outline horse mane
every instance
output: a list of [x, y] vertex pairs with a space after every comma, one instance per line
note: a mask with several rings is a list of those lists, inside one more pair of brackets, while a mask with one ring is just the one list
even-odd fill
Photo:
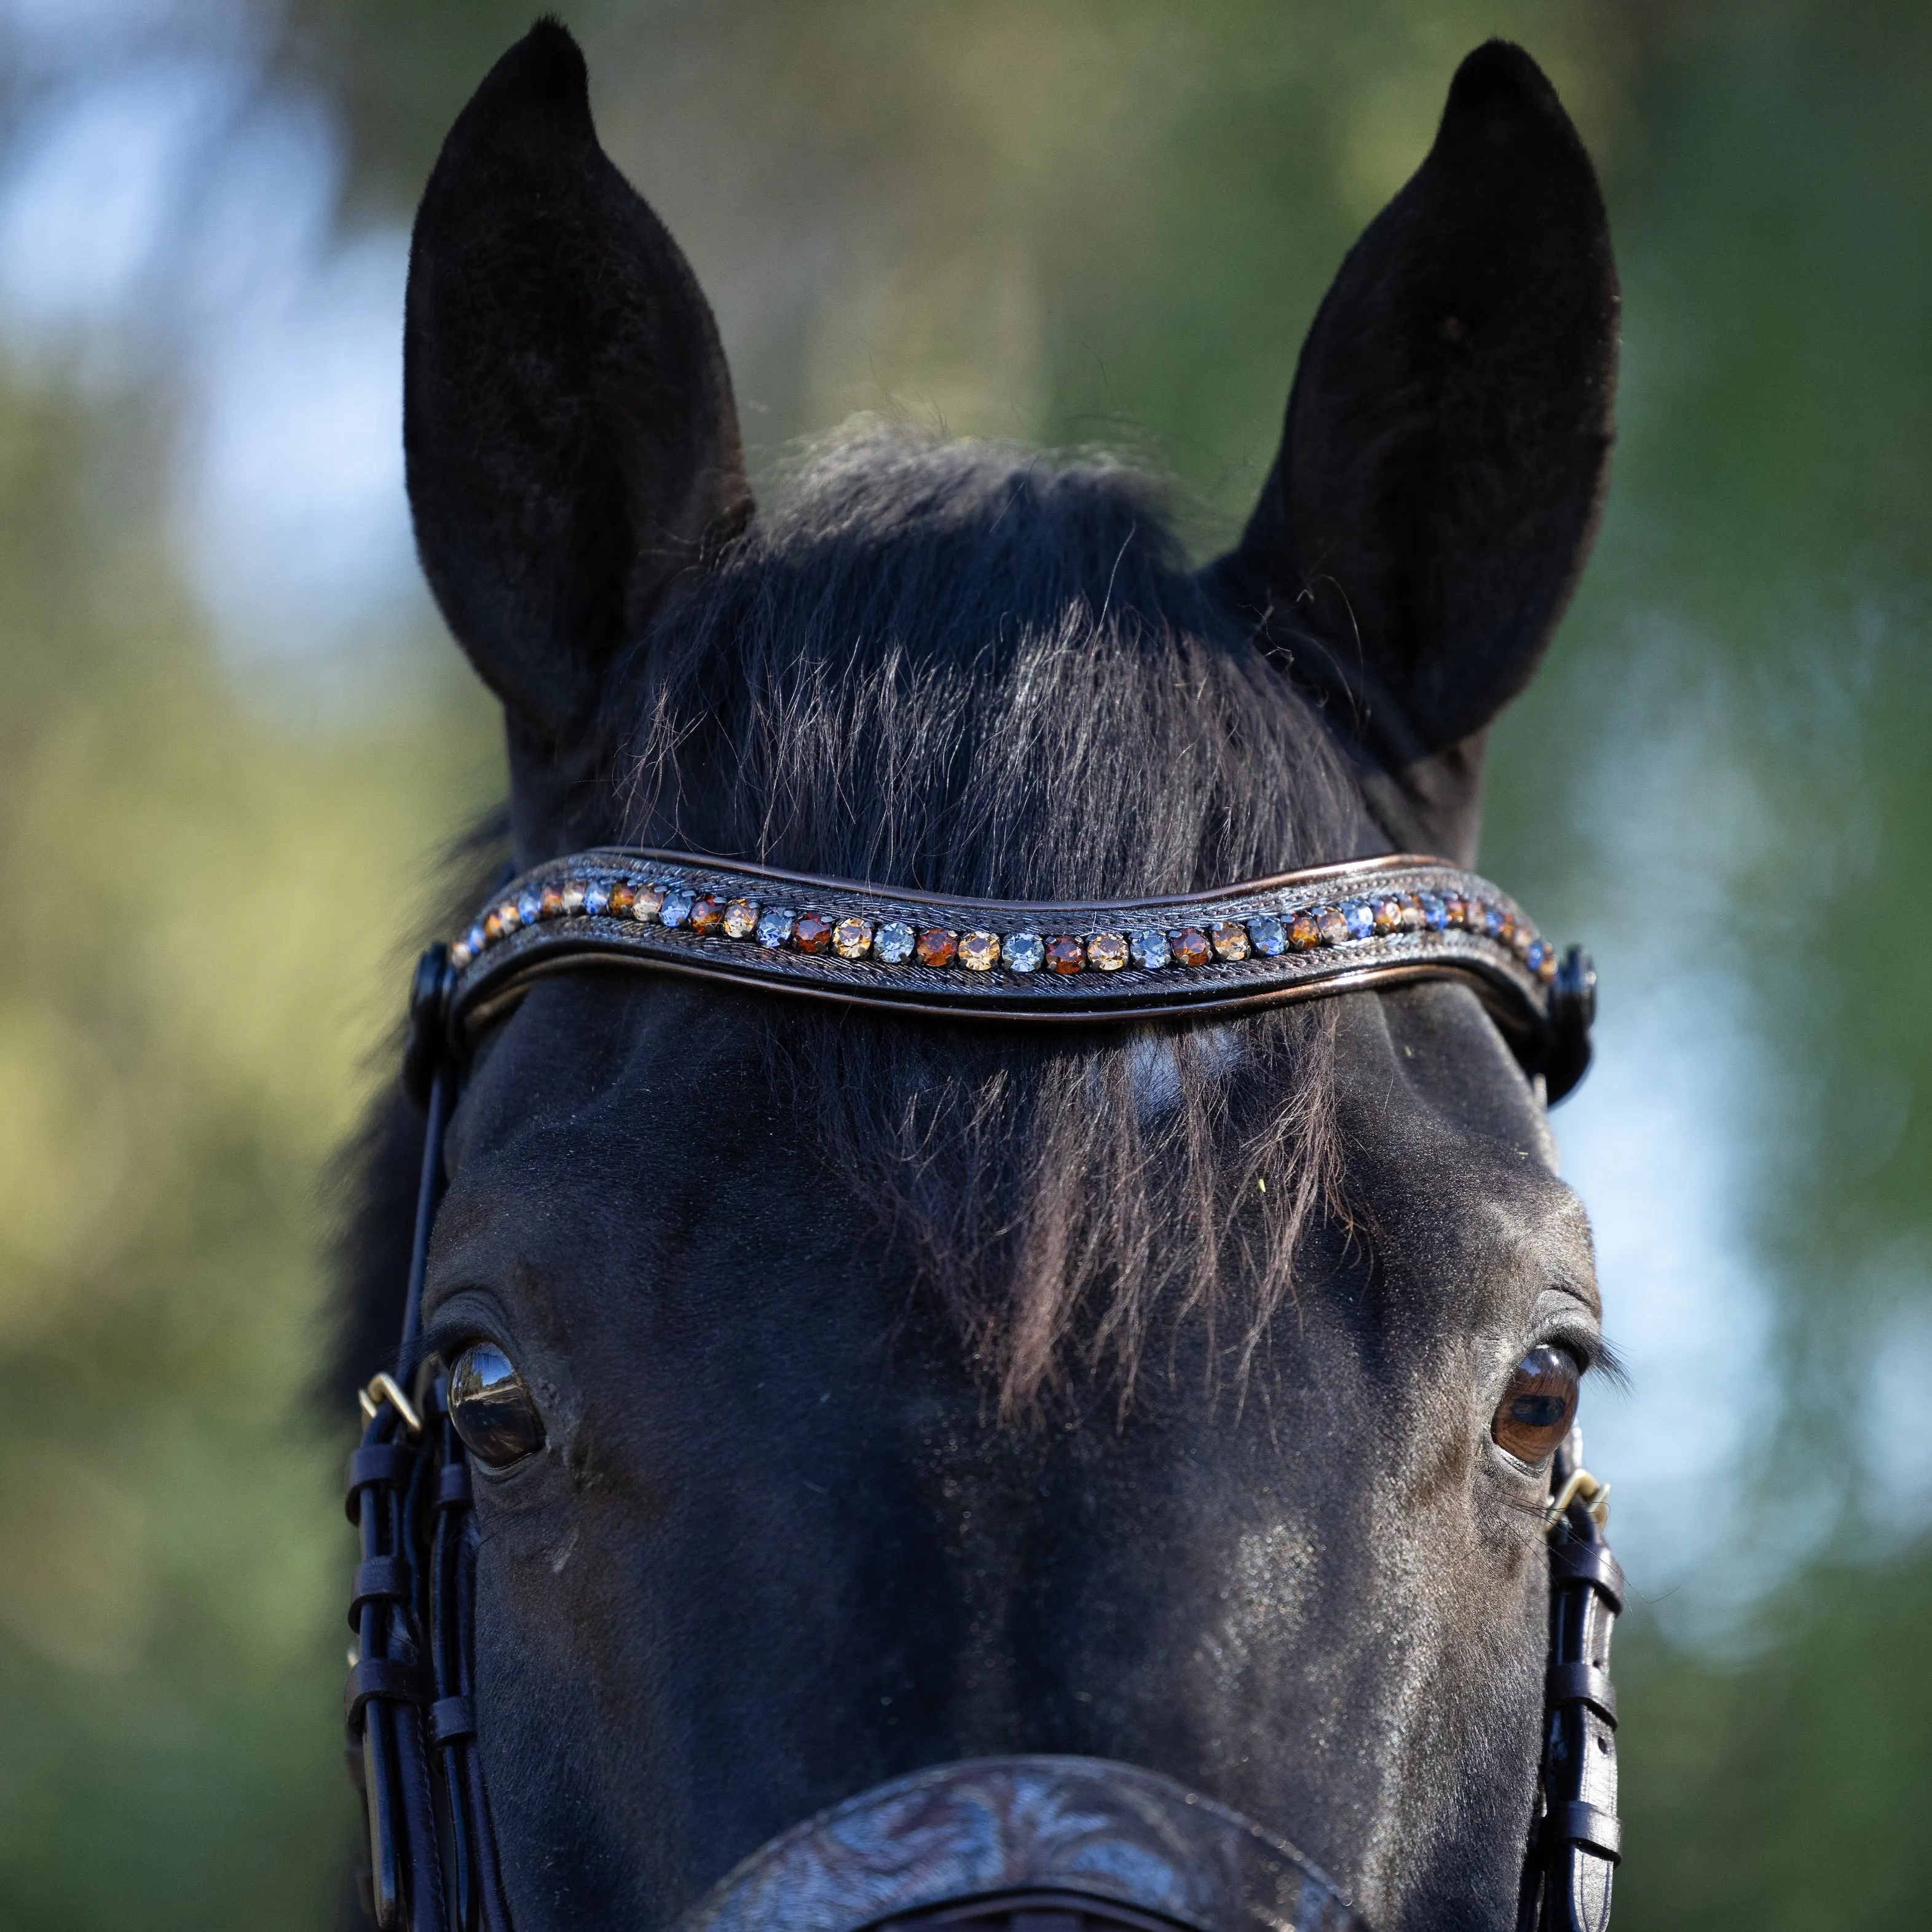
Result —
[[[1056, 462], [1028, 451], [866, 424], [805, 449], [746, 531], [706, 569], [688, 572], [613, 675], [604, 710], [612, 834], [628, 842], [973, 897], [1082, 899], [1187, 892], [1351, 855], [1364, 841], [1359, 792], [1319, 715], [1188, 568], [1156, 482], [1106, 456]], [[1241, 1376], [1292, 1282], [1296, 1249], [1335, 1194], [1330, 1001], [1203, 1029], [993, 1030], [768, 1004], [758, 1017], [771, 1078], [820, 1129], [810, 1139], [951, 1309], [1005, 1416], [1040, 1412], [1086, 1370], [1112, 1366], [1126, 1400], [1156, 1324], [1205, 1313], [1213, 1363]], [[364, 1180], [365, 1219], [383, 1192]]]

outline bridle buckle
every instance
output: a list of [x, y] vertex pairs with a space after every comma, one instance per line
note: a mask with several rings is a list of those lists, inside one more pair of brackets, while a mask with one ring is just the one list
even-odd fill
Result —
[[384, 1401], [394, 1407], [410, 1439], [420, 1439], [424, 1431], [421, 1415], [392, 1376], [386, 1371], [378, 1372], [358, 1394], [358, 1404], [365, 1423], [374, 1420]]
[[1573, 1470], [1559, 1487], [1544, 1512], [1544, 1526], [1546, 1533], [1554, 1529], [1563, 1518], [1574, 1501], [1581, 1500], [1600, 1530], [1606, 1527], [1610, 1484], [1597, 1478], [1586, 1469], [1580, 1466]]

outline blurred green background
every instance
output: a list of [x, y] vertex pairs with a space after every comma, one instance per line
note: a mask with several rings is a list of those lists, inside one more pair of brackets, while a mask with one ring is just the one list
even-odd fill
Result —
[[[1923, 1917], [1918, 1836], [1932, 1798], [1932, 1120], [1915, 1100], [1932, 1053], [1922, 850], [1932, 784], [1932, 9], [1901, 0], [664, 0], [561, 8], [586, 43], [605, 140], [682, 239], [721, 316], [756, 467], [857, 410], [1052, 444], [1126, 446], [1174, 472], [1204, 551], [1237, 526], [1270, 459], [1300, 334], [1346, 244], [1421, 157], [1456, 60], [1492, 32], [1524, 41], [1556, 79], [1602, 167], [1626, 284], [1623, 434], [1598, 558], [1540, 683], [1498, 734], [1484, 865], [1604, 968], [1599, 1069], [1558, 1119], [1569, 1168], [1596, 1213], [1610, 1316], [1633, 1386], [1593, 1392], [1586, 1418], [1638, 1598], [1621, 1638], [1628, 1844], [1620, 1926], [1895, 1927]], [[0, 891], [15, 922], [0, 983], [0, 1928], [323, 1927], [335, 1920], [350, 1810], [337, 1751], [345, 1532], [334, 1486], [348, 1430], [306, 1403], [328, 1351], [328, 1165], [376, 1081], [440, 855], [501, 784], [496, 724], [416, 584], [397, 452], [399, 318], [408, 214], [448, 118], [528, 14], [495, 0], [0, 0]]]

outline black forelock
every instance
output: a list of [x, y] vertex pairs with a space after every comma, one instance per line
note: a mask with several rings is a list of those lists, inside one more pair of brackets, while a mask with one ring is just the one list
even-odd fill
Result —
[[[811, 449], [730, 554], [682, 586], [622, 666], [605, 721], [619, 753], [613, 818], [627, 842], [982, 898], [1094, 898], [1192, 891], [1382, 848], [1340, 752], [1317, 713], [1185, 563], [1156, 483], [1106, 458], [1056, 464], [1033, 453], [869, 426]], [[1009, 1412], [1030, 1408], [1081, 1358], [1115, 1362], [1126, 1390], [1155, 1325], [1192, 1308], [1224, 1312], [1237, 1372], [1291, 1285], [1295, 1247], [1333, 1194], [1331, 1013], [1288, 1008], [1212, 1032], [1035, 1035], [770, 1008], [732, 1004], [724, 1024], [754, 1026], [818, 1148], [951, 1306]]]
[[1156, 482], [1104, 457], [1057, 464], [1033, 452], [870, 426], [811, 449], [722, 566], [688, 581], [640, 641], [616, 686], [622, 826], [629, 841], [981, 897], [1089, 897], [1192, 890], [1353, 853], [1367, 835], [1355, 790], [1322, 722], [1186, 566]]

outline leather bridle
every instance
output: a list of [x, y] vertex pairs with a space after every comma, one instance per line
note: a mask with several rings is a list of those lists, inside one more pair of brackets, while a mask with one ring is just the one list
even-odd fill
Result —
[[[1474, 987], [1545, 1098], [1560, 1099], [1588, 1066], [1595, 976], [1579, 950], [1558, 958], [1508, 897], [1460, 867], [1403, 854], [1312, 869], [1207, 893], [1133, 901], [1017, 903], [949, 898], [661, 852], [609, 848], [554, 861], [505, 887], [460, 940], [425, 952], [412, 986], [404, 1082], [428, 1117], [398, 1364], [362, 1393], [364, 1432], [348, 1465], [347, 1510], [362, 1538], [349, 1620], [356, 1636], [345, 1697], [350, 1772], [362, 1796], [370, 1849], [363, 1902], [384, 1932], [512, 1932], [477, 1742], [472, 1616], [477, 1545], [468, 1455], [449, 1417], [447, 1376], [420, 1346], [428, 1250], [442, 1182], [444, 1133], [472, 1043], [542, 976], [592, 966], [634, 967], [926, 1018], [1085, 1026], [1170, 1024], [1354, 990], [1442, 978]], [[1013, 1759], [934, 1768], [803, 1822], [732, 1873], [680, 1921], [681, 1932], [874, 1932], [943, 1924], [968, 1932], [1191, 1928], [1191, 1932], [1336, 1932], [1360, 1924], [1336, 1887], [1300, 1853], [1256, 1824], [1139, 1768], [1070, 1759]], [[1518, 1932], [1604, 1932], [1620, 1847], [1610, 1643], [1624, 1583], [1603, 1534], [1604, 1487], [1582, 1468], [1575, 1436], [1556, 1456], [1549, 1510], [1550, 1629], [1540, 1777], [1519, 1896]], [[942, 1846], [908, 1880], [889, 1854], [910, 1815]], [[1081, 1830], [1055, 1835], [1052, 1821], [1078, 1815]]]

